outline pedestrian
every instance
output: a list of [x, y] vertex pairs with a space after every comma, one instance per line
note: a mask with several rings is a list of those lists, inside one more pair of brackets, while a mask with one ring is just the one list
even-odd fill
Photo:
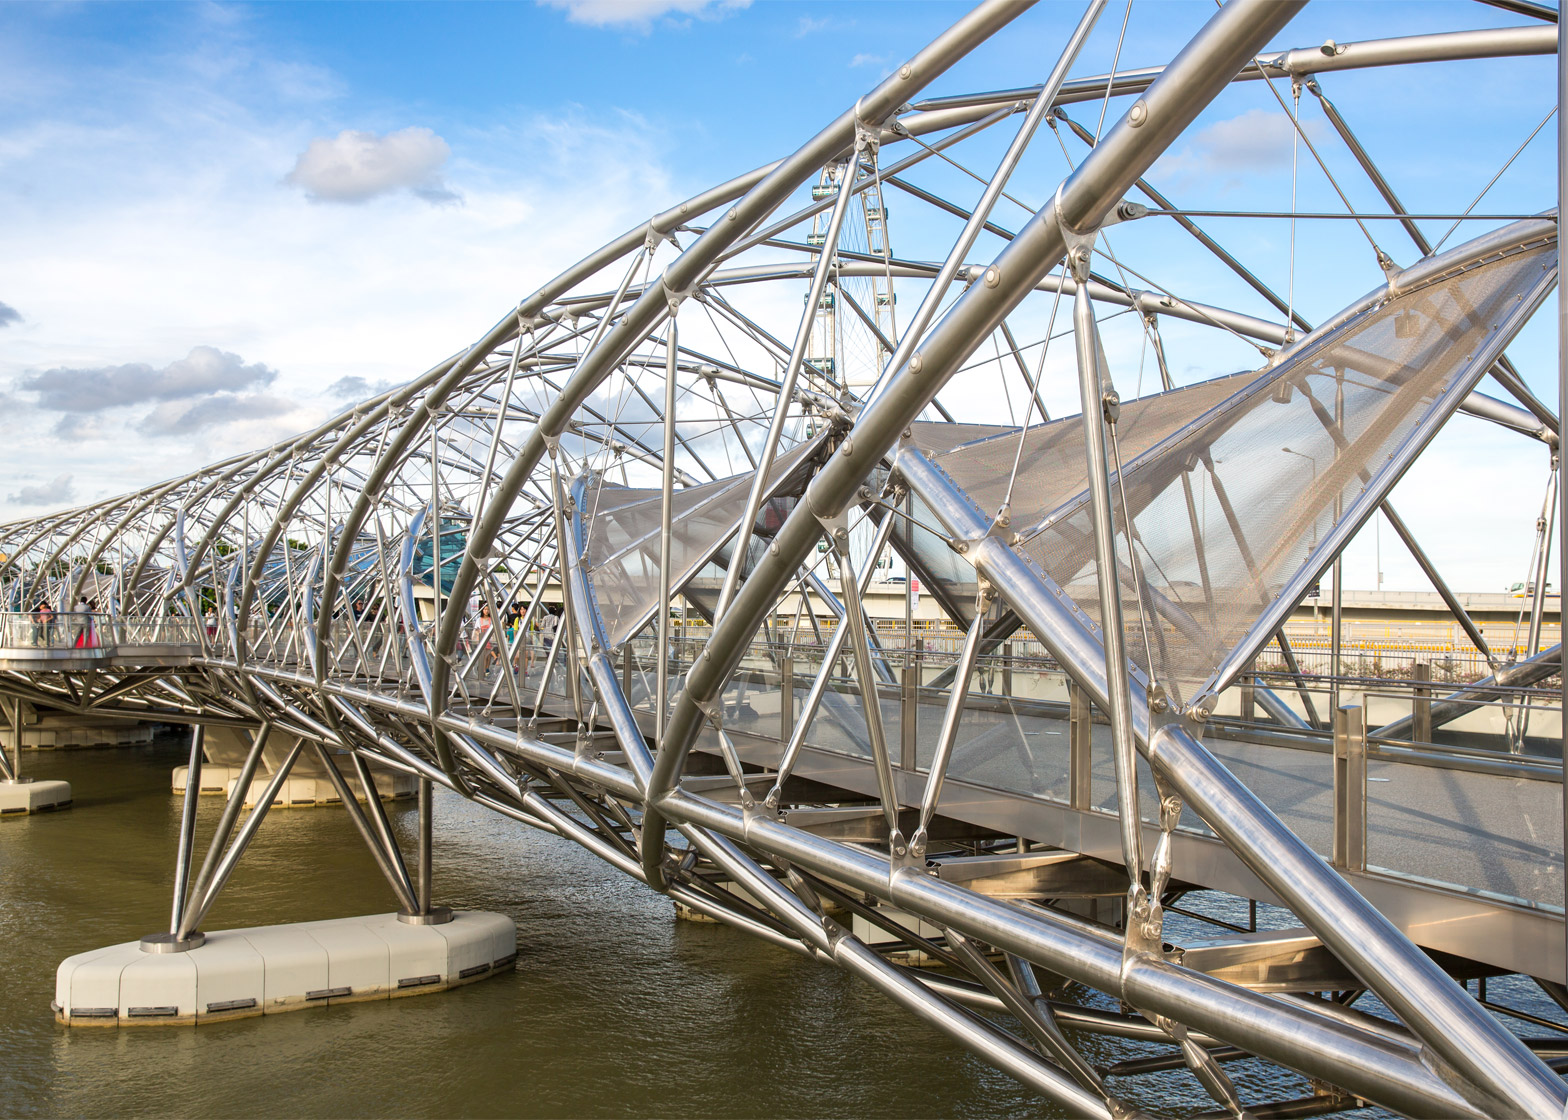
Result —
[[493, 622], [488, 605], [482, 605], [474, 632], [474, 642], [476, 649], [483, 649], [483, 654], [480, 661], [481, 673], [487, 675], [494, 661], [494, 652], [488, 643], [493, 635]]
[[80, 592], [72, 612], [75, 617], [73, 623], [75, 630], [73, 641], [74, 648], [87, 648], [91, 634], [91, 606], [84, 592]]

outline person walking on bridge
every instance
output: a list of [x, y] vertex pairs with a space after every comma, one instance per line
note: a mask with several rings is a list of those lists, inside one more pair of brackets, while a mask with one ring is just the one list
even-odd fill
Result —
[[92, 606], [84, 592], [79, 594], [72, 612], [75, 616], [76, 631], [73, 637], [73, 648], [92, 648], [97, 646], [91, 611]]

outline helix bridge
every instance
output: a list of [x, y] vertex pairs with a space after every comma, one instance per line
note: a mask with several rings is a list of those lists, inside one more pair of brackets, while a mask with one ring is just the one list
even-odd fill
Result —
[[[1017, 87], [953, 93], [946, 72], [988, 64], [1029, 4], [984, 0], [784, 156], [651, 215], [512, 305], [472, 344], [307, 433], [131, 493], [0, 526], [0, 694], [19, 733], [23, 705], [191, 726], [191, 760], [167, 949], [188, 948], [292, 770], [332, 782], [405, 915], [435, 915], [429, 868], [436, 786], [586, 850], [677, 906], [853, 976], [1070, 1115], [1141, 1115], [1140, 1072], [1184, 1070], [1220, 1116], [1307, 1116], [1373, 1105], [1408, 1116], [1563, 1116], [1568, 1033], [1486, 994], [1486, 977], [1517, 976], [1566, 1009], [1562, 829], [1560, 646], [1541, 641], [1551, 533], [1542, 529], [1529, 645], [1518, 658], [1493, 651], [1389, 497], [1414, 466], [1444, 455], [1448, 425], [1491, 426], [1533, 452], [1555, 485], [1559, 421], [1506, 352], [1533, 318], [1549, 324], [1560, 261], [1555, 196], [1516, 214], [1407, 211], [1398, 194], [1401, 161], [1434, 135], [1376, 159], [1351, 124], [1385, 111], [1356, 99], [1366, 73], [1397, 73], [1415, 90], [1485, 61], [1556, 54], [1556, 12], [1499, 2], [1519, 26], [1470, 29], [1412, 7], [1409, 36], [1283, 48], [1303, 3], [1230, 0], [1139, 65], [1083, 75], [1081, 48], [1122, 24], [1101, 0], [1064, 16]], [[1488, 665], [1481, 681], [1367, 682], [1303, 666], [1285, 627], [1374, 517], [1394, 528]], [[1275, 282], [1286, 213], [1223, 212], [1215, 183], [1186, 185], [1188, 209], [1145, 178], [1201, 121], [1261, 103], [1286, 123], [1301, 172], [1326, 176], [1344, 200], [1329, 277], [1344, 309], [1314, 325]], [[203, 863], [190, 806], [221, 741], [238, 779]], [[419, 853], [400, 851], [379, 799], [352, 796], [388, 774], [418, 791]], [[1300, 1076], [1293, 1099], [1247, 1101], [1229, 1072], [1259, 1061]], [[1103, 1036], [1166, 1044], [1168, 1056], [1109, 1071], [1088, 1055]], [[1445, 732], [1487, 706], [1509, 713], [1495, 742]], [[867, 596], [892, 586], [904, 617], [871, 614]]]

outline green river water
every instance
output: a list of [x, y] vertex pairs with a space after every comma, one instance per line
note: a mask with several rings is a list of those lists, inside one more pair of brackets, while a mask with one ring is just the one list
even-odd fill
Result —
[[[443, 994], [301, 1011], [200, 1027], [64, 1028], [50, 1014], [55, 966], [67, 956], [166, 927], [180, 800], [169, 792], [170, 769], [184, 760], [184, 737], [175, 735], [145, 747], [26, 754], [23, 772], [72, 781], [76, 804], [68, 811], [0, 822], [0, 1116], [346, 1116], [1015, 1117], [1053, 1115], [1052, 1107], [852, 978], [721, 926], [674, 921], [670, 903], [562, 839], [543, 835], [438, 791], [434, 884], [438, 904], [507, 913], [518, 923], [517, 971]], [[341, 809], [274, 810], [205, 924], [212, 929], [387, 912], [396, 904]], [[1213, 1108], [1184, 1073], [1140, 1078], [1132, 1095], [1155, 1113]], [[1227, 1067], [1248, 1099], [1297, 1095], [1305, 1084], [1253, 1061]], [[1098, 1064], [1162, 1048], [1089, 1038], [1084, 1051]], [[415, 819], [411, 801], [389, 808], [402, 841], [410, 842]], [[198, 838], [211, 834], [222, 799], [201, 798]]]

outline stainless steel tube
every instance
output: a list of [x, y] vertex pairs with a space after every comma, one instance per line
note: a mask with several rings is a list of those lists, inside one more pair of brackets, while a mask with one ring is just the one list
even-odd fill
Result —
[[201, 772], [205, 727], [197, 722], [191, 728], [188, 770], [176, 856], [174, 882], [169, 933], [177, 938], [183, 920], [190, 883], [190, 875], [195, 833], [196, 809], [200, 791]]
[[658, 616], [656, 662], [656, 692], [654, 708], [654, 741], [656, 745], [662, 741], [664, 727], [668, 718], [669, 663], [671, 658], [670, 619], [672, 580], [674, 459], [676, 431], [676, 377], [678, 366], [678, 331], [676, 319], [672, 314], [666, 325], [666, 355], [663, 446], [663, 467], [661, 482]]
[[184, 940], [199, 926], [223, 889], [238, 861], [244, 853], [262, 823], [303, 748], [303, 740], [296, 739], [294, 745], [270, 780], [241, 827], [238, 834], [215, 868], [211, 879], [195, 907], [189, 908], [180, 928], [176, 933], [176, 940]]
[[[1137, 122], [1123, 118], [1065, 181], [1054, 198], [1018, 233], [978, 282], [970, 287], [922, 342], [922, 347], [894, 372], [880, 395], [862, 412], [849, 436], [808, 487], [806, 499], [786, 520], [769, 551], [743, 587], [688, 678], [686, 690], [672, 715], [667, 748], [660, 753], [645, 811], [656, 818], [663, 794], [672, 787], [701, 725], [701, 707], [719, 693], [759, 625], [820, 536], [819, 516], [832, 516], [847, 506], [866, 476], [974, 350], [1057, 263], [1066, 249], [1062, 225], [1093, 229], [1160, 154], [1297, 11], [1300, 3], [1234, 0], [1215, 15], [1146, 91]], [[658, 866], [644, 863], [653, 881]]]
[[[1124, 648], [1125, 632], [1115, 539], [1116, 529], [1110, 490], [1110, 455], [1107, 443], [1105, 411], [1110, 390], [1100, 363], [1100, 343], [1086, 286], [1081, 284], [1074, 298], [1074, 327], [1086, 465], [1091, 501], [1107, 697], [1113, 740], [1113, 754], [1123, 862], [1135, 889], [1142, 889], [1143, 859], [1135, 741], [1132, 726], [1130, 680]], [[1086, 280], [1089, 265], [1087, 243], [1071, 251], [1082, 256], [1072, 261], [1074, 273]]]
[[205, 895], [209, 878], [216, 865], [241, 811], [270, 735], [270, 724], [264, 723], [253, 734], [253, 741], [214, 833], [207, 854], [194, 882], [192, 893], [198, 900]]

